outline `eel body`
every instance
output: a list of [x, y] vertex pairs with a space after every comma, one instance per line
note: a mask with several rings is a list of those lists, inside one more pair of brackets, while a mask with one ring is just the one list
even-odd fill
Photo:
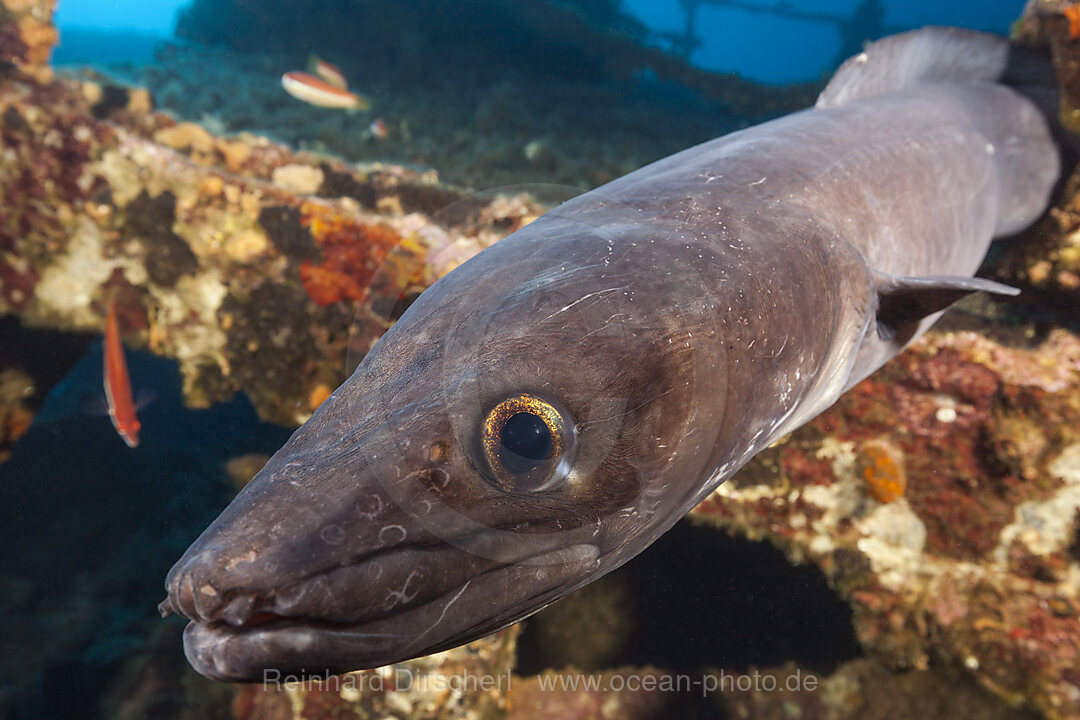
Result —
[[1019, 93], [997, 82], [1009, 54], [1006, 40], [960, 29], [929, 28], [878, 41], [838, 71], [815, 107], [690, 148], [569, 201], [466, 262], [424, 292], [358, 367], [174, 565], [161, 608], [191, 619], [184, 638], [186, 656], [199, 673], [220, 680], [261, 680], [265, 671], [324, 673], [373, 667], [459, 645], [513, 623], [625, 562], [646, 547], [760, 450], [816, 415], [923, 332], [951, 302], [973, 291], [1012, 292], [1010, 288], [973, 277], [993, 237], [1020, 231], [1044, 211], [1060, 166], [1043, 114]]

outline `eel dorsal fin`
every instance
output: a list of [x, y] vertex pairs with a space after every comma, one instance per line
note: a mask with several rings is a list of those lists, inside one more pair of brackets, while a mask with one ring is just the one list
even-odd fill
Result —
[[874, 278], [877, 292], [878, 306], [876, 315], [878, 336], [884, 340], [890, 339], [927, 317], [944, 310], [956, 301], [969, 294], [981, 291], [1000, 295], [1013, 296], [1021, 292], [1016, 288], [983, 278], [948, 276], [895, 276], [875, 271]]
[[959, 83], [996, 82], [1005, 71], [1009, 52], [1008, 42], [1005, 38], [960, 28], [927, 27], [888, 37], [868, 45], [863, 52], [845, 61], [835, 73], [817, 100], [816, 108], [835, 107], [852, 101], [925, 83]]

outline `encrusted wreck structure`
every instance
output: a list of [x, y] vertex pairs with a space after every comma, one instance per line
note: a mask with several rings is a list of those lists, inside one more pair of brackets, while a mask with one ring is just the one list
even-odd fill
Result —
[[[792, 563], [816, 567], [849, 612], [862, 655], [821, 678], [821, 691], [784, 696], [751, 690], [720, 694], [716, 702], [742, 718], [775, 717], [782, 707], [805, 717], [882, 717], [890, 709], [917, 717], [931, 700], [936, 711], [966, 716], [1080, 718], [1080, 347], [1075, 316], [1080, 303], [1080, 180], [1073, 176], [1047, 218], [995, 258], [989, 268], [997, 278], [1025, 288], [1023, 307], [970, 303], [820, 417], [765, 453], [695, 510], [692, 519], [734, 536], [776, 545]], [[440, 182], [434, 173], [385, 164], [359, 166], [289, 148], [253, 134], [226, 137], [156, 111], [150, 93], [93, 75], [57, 77], [46, 61], [55, 40], [51, 0], [1, 0], [0, 5], [0, 316], [0, 348], [14, 347], [27, 328], [48, 328], [79, 340], [73, 355], [103, 328], [107, 300], [115, 299], [127, 344], [176, 360], [189, 405], [208, 406], [242, 391], [265, 419], [292, 426], [302, 423], [415, 295], [461, 261], [533, 218], [544, 207], [527, 194], [473, 197]], [[653, 717], [673, 698], [649, 689], [543, 691], [540, 675], [465, 695], [438, 685], [397, 686], [396, 670], [424, 677], [512, 673], [518, 627], [477, 644], [397, 668], [364, 672], [349, 686], [296, 685], [277, 691], [248, 687], [216, 695], [206, 689], [200, 701], [238, 718], [329, 718], [347, 712], [416, 717], [532, 717], [541, 704], [560, 707], [561, 717]], [[1070, 127], [1080, 103], [1073, 85], [1080, 62], [1080, 16], [1070, 3], [1033, 2], [1017, 26], [1025, 41], [1052, 46], [1065, 90], [1061, 119]], [[56, 369], [19, 362], [0, 356], [0, 461], [26, 430], [43, 393], [59, 380]], [[161, 669], [178, 665], [142, 656], [110, 689], [109, 702], [130, 711], [162, 688]], [[230, 5], [247, 22], [281, 23], [238, 0]], [[181, 27], [194, 37], [205, 3], [197, 3]]]

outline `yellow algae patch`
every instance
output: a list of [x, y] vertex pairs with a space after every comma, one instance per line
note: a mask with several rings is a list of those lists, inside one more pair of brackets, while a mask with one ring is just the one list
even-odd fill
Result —
[[122, 130], [118, 130], [121, 140], [119, 147], [104, 152], [99, 160], [88, 167], [87, 172], [99, 175], [108, 182], [114, 204], [123, 209], [144, 190], [152, 199], [167, 190], [177, 197], [177, 211], [192, 205], [198, 196], [199, 178], [196, 174], [183, 172], [185, 164], [177, 164], [171, 150], [130, 134]]
[[249, 262], [261, 255], [269, 248], [269, 242], [265, 233], [255, 229], [246, 229], [234, 234], [225, 242], [224, 249], [226, 255], [232, 260], [238, 262]]
[[75, 327], [97, 328], [101, 321], [100, 315], [88, 306], [97, 288], [107, 280], [119, 263], [114, 259], [106, 259], [103, 254], [102, 238], [96, 225], [84, 216], [77, 223], [68, 245], [68, 251], [45, 269], [35, 289], [35, 296], [48, 310], [53, 310], [68, 318]]
[[80, 84], [80, 90], [83, 97], [91, 106], [96, 105], [101, 102], [104, 96], [104, 92], [101, 85], [92, 81], [85, 81]]
[[15, 13], [20, 13], [28, 11], [34, 11], [38, 0], [6, 0], [5, 4], [8, 11]]
[[216, 147], [223, 159], [225, 167], [229, 172], [238, 173], [242, 171], [244, 164], [250, 157], [252, 150], [250, 146], [245, 142], [241, 140], [235, 141], [230, 141], [222, 139], [218, 139]]
[[224, 256], [232, 261], [250, 262], [269, 249], [269, 240], [263, 230], [255, 225], [255, 221], [244, 214], [217, 207], [208, 207], [204, 205], [197, 212], [185, 214], [175, 225], [175, 232], [186, 240], [191, 250], [200, 260], [202, 266], [215, 265]]
[[396, 216], [401, 216], [405, 213], [399, 197], [395, 195], [392, 196], [386, 196], [378, 198], [376, 202], [376, 208], [378, 212], [385, 214]]
[[207, 270], [196, 276], [183, 275], [177, 282], [173, 291], [165, 291], [150, 285], [154, 298], [154, 315], [151, 325], [150, 348], [156, 352], [173, 356], [178, 360], [184, 380], [185, 395], [194, 406], [200, 406], [195, 388], [201, 375], [200, 366], [209, 363], [217, 364], [225, 376], [229, 375], [230, 367], [223, 353], [228, 338], [217, 322], [217, 311], [227, 294], [227, 289], [220, 280], [216, 270]]
[[312, 412], [319, 407], [333, 392], [333, 388], [324, 383], [320, 383], [310, 390], [308, 401], [309, 408]]
[[199, 195], [209, 197], [216, 197], [221, 196], [224, 192], [225, 183], [221, 177], [216, 175], [210, 175], [201, 180], [199, 184], [198, 191]]
[[[51, 24], [48, 19], [39, 19], [33, 11], [19, 18], [16, 24], [22, 41], [28, 46], [27, 57], [31, 65], [47, 63], [53, 47], [58, 43], [58, 31]], [[43, 83], [52, 81], [52, 70], [46, 66], [38, 68], [23, 68], [32, 73], [38, 81]]]
[[153, 109], [153, 100], [149, 91], [144, 88], [133, 88], [129, 90], [128, 97], [127, 110], [134, 113], [143, 114], [149, 114]]
[[[247, 193], [240, 195], [238, 194], [238, 202], [242, 212], [254, 221], [258, 218], [262, 209], [262, 203], [259, 194], [255, 193]], [[226, 186], [226, 197], [229, 198], [229, 189], [235, 186]]]
[[143, 188], [140, 176], [139, 166], [123, 153], [116, 150], [108, 150], [102, 156], [99, 162], [94, 164], [93, 171], [101, 175], [108, 183], [114, 203], [119, 207], [123, 207], [136, 197]]
[[321, 169], [304, 164], [288, 164], [274, 169], [272, 175], [272, 181], [275, 186], [300, 195], [311, 195], [316, 193], [324, 181], [324, 174]]
[[192, 122], [182, 122], [172, 127], [159, 130], [153, 136], [155, 141], [176, 150], [189, 150], [204, 153], [210, 153], [214, 148], [214, 138], [204, 127]]

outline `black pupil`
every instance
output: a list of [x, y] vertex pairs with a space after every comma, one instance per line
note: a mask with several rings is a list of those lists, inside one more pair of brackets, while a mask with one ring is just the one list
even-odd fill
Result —
[[515, 474], [524, 473], [534, 469], [543, 463], [549, 455], [552, 444], [551, 432], [546, 423], [537, 415], [527, 412], [518, 412], [509, 418], [504, 425], [501, 436], [500, 461], [507, 471]]

